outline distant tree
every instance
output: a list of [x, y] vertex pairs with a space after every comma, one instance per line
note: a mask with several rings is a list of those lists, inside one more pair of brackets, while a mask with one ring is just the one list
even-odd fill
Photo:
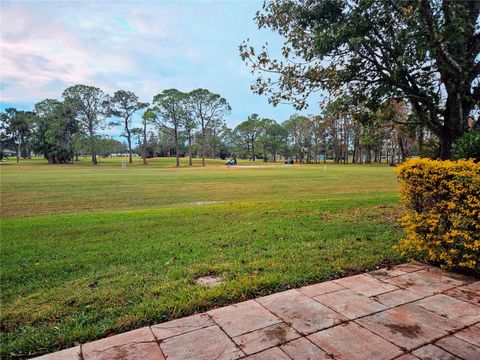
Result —
[[96, 87], [83, 85], [76, 85], [66, 89], [63, 93], [64, 101], [75, 111], [77, 119], [79, 123], [80, 129], [89, 139], [92, 162], [95, 166], [97, 163], [97, 148], [96, 148], [98, 137], [97, 131], [105, 126], [105, 120], [109, 113], [109, 98], [103, 91]]
[[[84, 139], [85, 137], [79, 133], [79, 128], [75, 113], [71, 107], [67, 104], [54, 99], [45, 99], [35, 105], [36, 120], [35, 129], [33, 140], [33, 149], [37, 152], [42, 153], [49, 163], [60, 163], [73, 162], [75, 153], [76, 142], [80, 142], [80, 138]], [[74, 137], [78, 134], [77, 138]]]
[[336, 96], [342, 93], [349, 93], [374, 110], [376, 105], [391, 97], [401, 97], [408, 100], [416, 114], [415, 125], [427, 128], [440, 139], [440, 157], [446, 159], [452, 157], [452, 144], [466, 132], [468, 116], [479, 110], [480, 94], [480, 64], [479, 1], [422, 0], [376, 0], [354, 1], [320, 0], [276, 0], [264, 2], [263, 11], [258, 12], [255, 19], [259, 27], [272, 29], [285, 38], [281, 59], [271, 58], [266, 45], [259, 51], [245, 43], [240, 46], [241, 57], [252, 66], [252, 72], [261, 72], [252, 89], [259, 94], [267, 94], [272, 103], [291, 102], [299, 109], [305, 107], [308, 95], [316, 91], [325, 90]]
[[205, 89], [196, 89], [188, 94], [188, 102], [191, 107], [194, 114], [200, 127], [201, 133], [202, 157], [202, 166], [205, 166], [205, 159], [207, 139], [207, 129], [213, 125], [230, 113], [231, 108], [226, 99], [222, 98], [219, 94], [215, 94]]
[[155, 112], [151, 109], [148, 109], [143, 113], [142, 118], [142, 133], [143, 137], [142, 146], [142, 153], [143, 165], [147, 165], [147, 126], [150, 124], [154, 123], [156, 118]]
[[129, 163], [132, 163], [132, 146], [131, 131], [130, 129], [133, 116], [135, 112], [146, 108], [150, 104], [146, 103], [140, 102], [138, 97], [132, 91], [118, 90], [113, 95], [110, 100], [110, 114], [123, 120], [120, 121], [112, 122], [112, 125], [117, 126], [121, 125], [124, 131], [121, 136], [125, 137], [127, 140], [129, 156]]
[[288, 132], [286, 128], [273, 120], [267, 119], [264, 124], [264, 134], [262, 137], [261, 141], [266, 151], [272, 154], [273, 162], [276, 162], [277, 155], [283, 148], [286, 145], [288, 137]]
[[255, 162], [256, 154], [256, 150], [257, 141], [261, 133], [264, 128], [264, 121], [261, 120], [258, 114], [253, 114], [248, 117], [248, 119], [240, 124], [234, 129], [239, 139], [241, 139], [250, 153], [251, 160]]
[[211, 123], [209, 130], [209, 134], [208, 138], [209, 138], [208, 144], [210, 145], [212, 152], [212, 158], [216, 158], [218, 151], [218, 149], [222, 142], [222, 138], [225, 131], [227, 127], [224, 118], [215, 118]]
[[117, 140], [107, 136], [98, 136], [97, 142], [99, 155], [105, 158], [113, 155], [114, 154], [124, 154], [127, 150], [127, 145]]
[[176, 166], [180, 167], [180, 145], [179, 140], [183, 127], [183, 123], [185, 116], [186, 109], [185, 108], [185, 101], [187, 94], [176, 89], [167, 89], [156, 95], [153, 100], [152, 109], [156, 115], [156, 122], [158, 126], [166, 130], [173, 136], [175, 144], [176, 162]]
[[19, 162], [22, 151], [22, 145], [24, 148], [24, 157], [26, 158], [30, 156], [30, 143], [35, 115], [32, 111], [19, 111], [14, 108], [7, 108], [1, 116], [2, 128], [4, 135], [8, 140], [9, 143], [15, 146], [16, 150], [16, 162]]
[[193, 115], [193, 112], [192, 112], [190, 107], [186, 103], [186, 108], [183, 117], [183, 128], [184, 128], [188, 143], [189, 165], [189, 166], [193, 166], [192, 159], [192, 146], [194, 135], [194, 130], [198, 127], [198, 123]]

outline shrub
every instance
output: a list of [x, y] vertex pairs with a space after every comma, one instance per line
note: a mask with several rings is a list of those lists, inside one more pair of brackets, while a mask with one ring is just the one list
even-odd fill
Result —
[[480, 161], [480, 132], [473, 129], [468, 130], [453, 146], [454, 154], [455, 158], [460, 159], [467, 159], [472, 158], [478, 162]]
[[480, 273], [480, 164], [476, 163], [471, 160], [449, 161], [443, 161], [424, 159], [410, 159], [398, 168], [398, 176], [401, 182], [401, 198], [406, 211], [401, 220], [407, 235], [397, 247], [404, 256], [421, 260], [433, 262], [445, 268], [469, 269], [476, 273]]

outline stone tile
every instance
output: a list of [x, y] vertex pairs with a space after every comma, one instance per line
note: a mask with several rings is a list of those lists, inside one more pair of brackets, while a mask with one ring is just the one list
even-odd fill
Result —
[[335, 280], [336, 283], [368, 297], [376, 295], [399, 289], [397, 287], [390, 285], [378, 280], [373, 277], [366, 274], [357, 275], [337, 280]]
[[411, 354], [406, 354], [404, 355], [403, 355], [397, 358], [394, 359], [396, 360], [416, 360], [420, 359], [415, 356]]
[[433, 313], [411, 304], [407, 304], [356, 320], [356, 322], [397, 345], [408, 350], [418, 347], [431, 342], [443, 336], [448, 335], [449, 331], [462, 326], [456, 322]]
[[435, 272], [426, 270], [421, 270], [416, 272], [387, 279], [384, 281], [400, 288], [405, 289], [418, 295], [424, 297], [428, 296], [462, 285], [463, 282], [446, 276], [440, 273]]
[[465, 325], [470, 325], [474, 324], [480, 320], [480, 307], [471, 304], [443, 294], [438, 294], [416, 302], [414, 304], [437, 314], [459, 322]]
[[291, 360], [280, 348], [276, 347], [275, 347], [253, 355], [248, 356], [244, 359], [255, 360]]
[[156, 338], [159, 340], [165, 339], [174, 336], [182, 334], [209, 326], [216, 325], [210, 318], [207, 314], [198, 314], [195, 315], [179, 319], [163, 323], [151, 326], [152, 331]]
[[480, 359], [480, 347], [477, 347], [454, 336], [450, 336], [443, 338], [436, 342], [436, 345], [451, 353], [456, 355], [465, 360], [476, 360]]
[[140, 329], [105, 338], [82, 345], [82, 351], [83, 359], [88, 360], [93, 359], [97, 360], [104, 359], [143, 359], [147, 358], [154, 359], [164, 359], [163, 355], [150, 328], [145, 327]]
[[382, 280], [397, 276], [404, 275], [408, 272], [404, 271], [403, 271], [395, 267], [390, 267], [392, 268], [383, 268], [367, 273], [369, 275], [375, 278]]
[[472, 326], [470, 327], [465, 329], [461, 331], [454, 334], [454, 336], [472, 344], [476, 346], [480, 347], [480, 328], [476, 326]]
[[429, 270], [428, 271], [440, 274], [441, 275], [454, 279], [458, 280], [464, 283], [465, 284], [470, 284], [476, 281], [476, 278], [472, 276], [455, 272], [444, 270], [440, 268], [435, 267], [431, 267], [427, 269]]
[[81, 359], [80, 354], [81, 353], [80, 346], [76, 346], [71, 348], [44, 355], [36, 358], [33, 360], [79, 360]]
[[445, 294], [473, 304], [480, 306], [480, 281], [467, 285], [444, 291], [444, 295]]
[[83, 359], [88, 360], [142, 360], [146, 359], [157, 360], [166, 360], [162, 353], [157, 342], [141, 342], [139, 343], [128, 343], [124, 345], [113, 347], [103, 351], [99, 352], [92, 351], [84, 355]]
[[328, 281], [330, 282], [325, 282], [312, 285], [301, 288], [297, 290], [308, 296], [313, 297], [328, 293], [337, 291], [345, 289], [345, 288], [340, 285], [339, 285], [332, 281]]
[[379, 303], [365, 296], [359, 294], [351, 290], [344, 290], [318, 296], [314, 298], [314, 299], [327, 306], [350, 319], [353, 319], [387, 309], [385, 305]]
[[371, 360], [382, 360], [391, 359], [402, 354], [400, 349], [382, 338], [363, 328], [353, 322], [349, 322], [309, 335], [308, 339], [332, 356], [339, 359], [360, 360], [368, 359]]
[[238, 345], [240, 349], [247, 354], [251, 354], [256, 353], [271, 347], [277, 346], [299, 337], [300, 336], [294, 329], [283, 323], [273, 325], [233, 338], [233, 341]]
[[211, 326], [181, 335], [169, 338], [161, 342], [160, 346], [168, 360], [199, 360], [222, 359], [227, 360], [240, 358], [243, 354], [238, 348], [218, 326]]
[[276, 317], [254, 300], [250, 300], [245, 302], [217, 309], [207, 312], [220, 327], [231, 337], [233, 337], [274, 324], [281, 322], [281, 320]]
[[425, 264], [417, 263], [405, 263], [403, 264], [395, 265], [394, 268], [407, 273], [413, 272], [424, 269], [431, 268], [431, 266]]
[[290, 290], [284, 292], [257, 299], [258, 302], [296, 330], [303, 334], [307, 334], [329, 327], [333, 326], [347, 320], [345, 317], [296, 290]]
[[285, 344], [280, 347], [292, 360], [309, 360], [328, 359], [329, 357], [324, 351], [319, 348], [306, 338], [303, 337], [292, 341]]
[[391, 292], [372, 297], [375, 300], [389, 307], [394, 307], [400, 305], [417, 300], [422, 298], [422, 296], [412, 292], [403, 289], [399, 289]]
[[412, 352], [412, 353], [420, 359], [425, 360], [429, 360], [433, 359], [438, 360], [455, 360], [460, 359], [457, 357], [449, 353], [434, 345], [430, 344], [427, 345], [422, 347]]

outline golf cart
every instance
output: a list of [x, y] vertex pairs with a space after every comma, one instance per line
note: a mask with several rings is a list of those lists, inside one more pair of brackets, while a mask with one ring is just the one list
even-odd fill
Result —
[[229, 158], [228, 160], [227, 158], [226, 165], [227, 166], [235, 166], [237, 165], [237, 161], [236, 158]]

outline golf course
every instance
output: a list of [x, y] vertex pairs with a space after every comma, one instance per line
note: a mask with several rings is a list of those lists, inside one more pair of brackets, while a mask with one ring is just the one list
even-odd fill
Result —
[[[287, 165], [239, 160], [239, 166], [226, 167], [223, 160], [207, 160], [207, 167], [200, 167], [200, 159], [195, 159], [193, 168], [182, 158], [180, 168], [175, 168], [175, 158], [151, 158], [147, 167], [138, 158], [122, 170], [122, 158], [102, 159], [98, 166], [91, 166], [87, 157], [74, 164], [48, 165], [43, 159], [23, 160], [17, 165], [12, 158], [1, 165], [1, 233], [2, 255], [1, 272], [2, 298], [1, 302], [2, 358], [30, 357], [150, 324], [158, 323], [246, 299], [374, 268], [382, 263], [400, 261], [392, 247], [403, 234], [396, 221], [399, 215], [398, 182], [393, 168], [386, 165], [337, 165], [331, 164]], [[196, 280], [207, 275], [213, 276], [221, 283], [211, 287], [197, 284]]]

